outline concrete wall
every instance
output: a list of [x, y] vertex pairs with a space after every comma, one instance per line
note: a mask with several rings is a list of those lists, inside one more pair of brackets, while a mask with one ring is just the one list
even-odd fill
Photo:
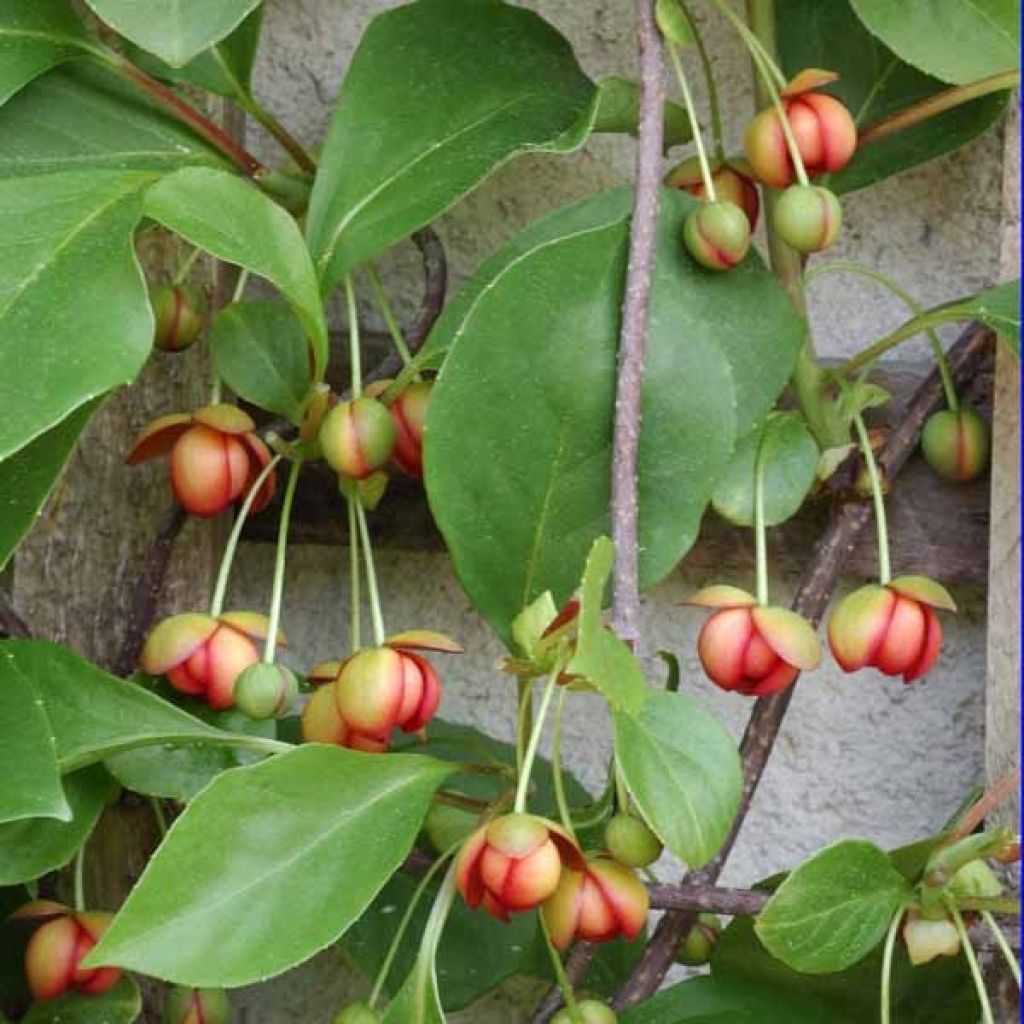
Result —
[[[845, 678], [829, 663], [802, 683], [724, 881], [740, 885], [789, 865], [835, 838], [864, 834], [887, 846], [906, 842], [938, 827], [984, 773], [985, 609], [978, 593], [957, 593], [962, 613], [949, 621], [944, 658], [927, 682], [909, 688], [869, 672]], [[976, 290], [997, 278], [1003, 148], [995, 132], [963, 151], [847, 199], [846, 228], [834, 255], [869, 262], [892, 275], [927, 304]], [[387, 621], [395, 630], [421, 626], [446, 630], [466, 644], [468, 655], [445, 661], [445, 715], [509, 738], [513, 724], [512, 684], [492, 669], [500, 647], [470, 607], [444, 556], [384, 551], [379, 556]], [[264, 46], [256, 76], [258, 94], [310, 145], [318, 145], [330, 115], [332, 101], [358, 37], [375, 12], [394, 4], [361, 0], [277, 0], [268, 6]], [[628, 180], [633, 160], [630, 140], [599, 138], [571, 158], [532, 156], [508, 165], [439, 223], [456, 282], [505, 239], [539, 215], [600, 188]], [[301, 547], [290, 553], [285, 625], [302, 666], [341, 653], [344, 645], [348, 603], [342, 587], [347, 551]], [[850, 351], [901, 321], [904, 311], [884, 294], [858, 280], [830, 277], [816, 283], [810, 304], [819, 348], [831, 356]], [[630, 72], [635, 65], [631, 4], [608, 0], [576, 4], [548, 0], [530, 4], [571, 38], [583, 67], [593, 76]], [[650, 643], [677, 651], [683, 659], [685, 687], [706, 702], [739, 737], [750, 706], [747, 700], [718, 692], [702, 678], [693, 645], [701, 617], [678, 607], [678, 600], [704, 581], [689, 577], [684, 566], [645, 602]], [[323, 959], [245, 1001], [247, 1021], [327, 1021], [334, 1006], [354, 995], [359, 982], [332, 958]], [[608, 749], [608, 725], [598, 703], [582, 699], [565, 736], [568, 759], [586, 783], [599, 784]], [[709, 42], [717, 56], [723, 100], [733, 114], [729, 140], [735, 144], [751, 102], [747, 62], [719, 19], [710, 19]], [[240, 561], [233, 590], [238, 605], [260, 607], [268, 598], [272, 553], [267, 546], [249, 546]], [[400, 248], [385, 260], [392, 291], [405, 290], [407, 308], [417, 300], [418, 268], [414, 253]], [[460, 1018], [469, 1021], [521, 1019], [515, 1000], [496, 1000]], [[255, 148], [270, 158], [273, 147], [258, 140]]]

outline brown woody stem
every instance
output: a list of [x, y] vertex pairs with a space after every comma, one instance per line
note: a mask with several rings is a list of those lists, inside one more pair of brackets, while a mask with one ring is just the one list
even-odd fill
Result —
[[970, 809], [961, 820], [951, 837], [951, 841], [967, 837], [996, 807], [1019, 789], [1021, 780], [1020, 769], [1015, 769], [997, 780]]

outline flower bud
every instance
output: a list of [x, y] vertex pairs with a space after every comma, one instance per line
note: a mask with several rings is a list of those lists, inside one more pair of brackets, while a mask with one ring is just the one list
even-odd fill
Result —
[[387, 407], [374, 397], [364, 395], [349, 401], [338, 402], [325, 416], [319, 434], [320, 445], [325, 459], [338, 474], [356, 479], [364, 479], [385, 465], [391, 456], [395, 443], [395, 426]]
[[684, 225], [684, 239], [687, 249], [697, 262], [709, 269], [721, 271], [730, 269], [740, 263], [748, 251], [750, 243], [750, 227], [746, 215], [740, 207], [727, 200], [718, 200], [700, 206], [689, 214]]
[[828, 638], [834, 657], [844, 671], [853, 672], [869, 666], [891, 676], [902, 675], [905, 683], [910, 683], [926, 674], [937, 660], [941, 648], [942, 628], [933, 609], [957, 610], [951, 596], [940, 584], [919, 575], [894, 578], [887, 586], [873, 584], [859, 588], [841, 600], [832, 613], [827, 627]]
[[955, 956], [959, 954], [961, 946], [960, 938], [954, 923], [949, 918], [927, 919], [915, 911], [909, 911], [902, 932], [910, 961], [915, 966], [923, 965], [938, 956]]
[[389, 408], [395, 427], [396, 439], [391, 459], [407, 475], [418, 478], [422, 476], [422, 454], [423, 432], [429, 406], [433, 383], [428, 381], [420, 381], [412, 384], [399, 394]]
[[701, 913], [692, 927], [677, 949], [676, 960], [680, 965], [695, 967], [707, 964], [710, 960], [716, 943], [721, 932], [721, 924], [717, 916], [711, 913]]
[[164, 1018], [166, 1024], [229, 1024], [231, 1017], [231, 1006], [226, 992], [220, 989], [200, 989], [174, 985], [167, 994]]
[[456, 881], [460, 892], [470, 907], [482, 906], [495, 917], [506, 921], [510, 913], [533, 909], [551, 897], [557, 889], [564, 865], [578, 872], [584, 869], [585, 861], [574, 841], [558, 825], [532, 815], [513, 813], [498, 818], [481, 827], [467, 841], [456, 860]]
[[[581, 1024], [617, 1024], [618, 1019], [615, 1013], [606, 1003], [592, 999], [577, 1001], [577, 1007]], [[552, 1024], [576, 1024], [576, 1020], [567, 1007], [563, 1007], [552, 1019]]]
[[321, 686], [312, 694], [303, 711], [301, 719], [301, 728], [304, 741], [342, 746], [350, 749], [368, 753], [383, 753], [387, 748], [389, 739], [362, 735], [349, 728], [339, 714], [335, 694], [335, 684], [332, 682]]
[[794, 612], [778, 606], [758, 606], [753, 595], [734, 587], [715, 584], [698, 592], [687, 603], [716, 609], [701, 629], [698, 639], [698, 654], [707, 675], [719, 688], [752, 696], [768, 696], [782, 691], [794, 682], [800, 672], [816, 668], [821, 659], [821, 647], [817, 635], [809, 622]]
[[779, 198], [774, 211], [774, 227], [779, 237], [786, 243], [802, 253], [819, 252], [830, 247], [838, 236], [842, 222], [842, 208], [836, 196], [829, 190], [821, 186], [809, 185], [794, 185], [787, 188]]
[[356, 1003], [342, 1009], [334, 1018], [333, 1024], [380, 1024], [381, 1018], [367, 1003]]
[[604, 837], [605, 845], [611, 856], [621, 863], [634, 868], [644, 868], [657, 861], [662, 852], [663, 844], [642, 819], [621, 813], [612, 817], [606, 825]]
[[206, 307], [205, 294], [199, 289], [187, 284], [173, 285], [161, 284], [150, 289], [150, 300], [155, 322], [154, 346], [162, 352], [175, 353], [183, 351], [193, 344], [202, 331]]
[[254, 719], [265, 719], [281, 717], [286, 714], [298, 695], [298, 683], [294, 674], [284, 665], [260, 662], [249, 666], [240, 673], [235, 682], [233, 690], [235, 706], [246, 715]]
[[553, 944], [560, 950], [565, 950], [575, 938], [592, 942], [609, 941], [622, 935], [632, 940], [643, 930], [650, 904], [647, 890], [632, 869], [605, 855], [589, 857], [583, 871], [577, 871], [567, 867], [562, 871], [556, 891], [542, 906], [541, 912]]
[[[271, 458], [267, 447], [254, 432], [255, 424], [249, 416], [235, 406], [222, 404], [203, 408], [192, 414], [172, 414], [157, 419], [144, 430], [126, 457], [128, 464], [134, 465], [165, 454], [170, 454], [170, 482], [176, 498], [186, 511], [200, 517], [212, 517], [246, 495]], [[269, 474], [252, 505], [252, 512], [258, 512], [270, 502], [275, 489], [274, 474]]]
[[[838, 171], [848, 163], [856, 150], [857, 140], [856, 126], [848, 110], [840, 101], [828, 94], [813, 92], [803, 92], [785, 97], [783, 105], [796, 145], [808, 174], [812, 176]], [[795, 180], [795, 170], [783, 128], [774, 106], [762, 111], [749, 123], [745, 135], [745, 149], [747, 158], [756, 177], [766, 184], [778, 188], [785, 188]]]
[[[745, 162], [724, 162], [713, 161], [711, 165], [711, 175], [717, 199], [726, 200], [740, 207], [746, 215], [752, 233], [756, 227], [760, 208], [759, 194], [755, 182], [746, 171]], [[680, 189], [703, 201], [708, 201], [698, 156], [683, 161], [670, 171], [664, 180], [666, 186]]]
[[929, 417], [924, 426], [921, 442], [922, 450], [926, 460], [935, 473], [946, 480], [959, 483], [970, 481], [982, 473], [988, 464], [990, 445], [989, 429], [985, 421], [975, 410], [968, 407], [961, 407], [956, 410], [947, 409], [936, 413]]

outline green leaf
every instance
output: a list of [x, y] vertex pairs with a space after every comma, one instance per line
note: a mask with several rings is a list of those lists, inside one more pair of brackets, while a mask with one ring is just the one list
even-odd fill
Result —
[[21, 1024], [134, 1024], [143, 1009], [140, 991], [135, 981], [129, 977], [123, 977], [113, 988], [99, 995], [87, 995], [72, 993], [51, 1001], [34, 1003]]
[[816, 974], [843, 970], [861, 960], [881, 941], [891, 921], [912, 897], [913, 889], [892, 864], [886, 854], [871, 843], [863, 840], [842, 840], [824, 849], [792, 871], [774, 894], [758, 918], [754, 929], [767, 950], [784, 964], [804, 973]]
[[98, 404], [98, 400], [86, 404], [72, 413], [68, 418], [33, 441], [15, 454], [0, 462], [0, 570], [4, 567], [16, 548], [32, 527], [51, 490], [61, 475], [78, 441], [80, 435]]
[[120, 752], [154, 744], [200, 742], [224, 745], [237, 742], [239, 738], [211, 727], [133, 683], [113, 677], [62, 646], [48, 642], [11, 640], [0, 643], [0, 693], [13, 688], [21, 676], [29, 682], [36, 696], [40, 712], [45, 714], [55, 743], [58, 762], [65, 773]]
[[134, 377], [151, 350], [153, 323], [141, 273], [132, 244], [132, 234], [140, 215], [140, 192], [152, 178], [138, 173], [89, 171], [34, 177], [30, 187], [17, 180], [0, 181], [0, 328], [5, 343], [0, 349], [0, 460], [21, 448], [85, 403]]
[[423, 0], [377, 15], [363, 35], [341, 88], [310, 202], [308, 235], [324, 291], [329, 291], [345, 273], [436, 218], [504, 161], [524, 150], [574, 151], [590, 132], [594, 86], [580, 69], [566, 40], [533, 12], [492, 0]]
[[686, 695], [651, 690], [639, 716], [618, 713], [614, 715], [615, 755], [630, 794], [654, 832], [670, 851], [692, 867], [702, 866], [717, 853], [728, 834], [739, 805], [742, 789], [742, 769], [734, 740], [715, 717]]
[[166, 172], [188, 165], [226, 166], [224, 158], [175, 119], [105, 69], [72, 65], [50, 72], [27, 87], [0, 109], [0, 178], [35, 177], [53, 172], [92, 169], [110, 171], [132, 170]]
[[58, 752], [48, 719], [30, 679], [0, 653], [0, 736], [4, 737], [0, 752], [0, 775], [5, 780], [0, 792], [0, 824], [43, 816], [68, 821], [71, 813], [62, 788], [57, 758]]
[[678, 0], [656, 0], [655, 9], [656, 24], [660, 33], [670, 45], [686, 47], [695, 44], [695, 39], [692, 26], [688, 17]]
[[412, 969], [383, 1016], [383, 1024], [445, 1024], [445, 1018], [438, 989], [436, 965], [432, 957], [422, 951], [416, 958]]
[[[593, 540], [609, 532], [611, 442], [618, 335], [632, 201], [629, 190], [611, 190], [560, 211], [527, 229], [485, 263], [448, 305], [431, 334], [422, 358], [424, 366], [445, 362], [433, 393], [426, 434], [426, 483], [431, 506], [470, 599], [507, 643], [514, 616], [547, 589], [561, 605], [576, 587]], [[639, 459], [641, 575], [645, 588], [666, 576], [693, 544], [703, 512], [738, 438], [769, 410], [788, 378], [805, 330], [782, 291], [754, 253], [727, 276], [706, 271], [689, 258], [681, 242], [682, 222], [697, 200], [665, 188], [661, 196]]]
[[229, 34], [260, 4], [261, 0], [148, 0], [143, 5], [136, 0], [85, 0], [104, 22], [126, 38], [159, 57], [170, 65], [180, 67]]
[[64, 777], [64, 790], [72, 817], [67, 823], [49, 818], [34, 818], [0, 825], [0, 885], [6, 886], [34, 879], [66, 865], [90, 835], [108, 799], [116, 788], [108, 773], [101, 766], [91, 766]]
[[637, 715], [644, 705], [647, 687], [642, 671], [629, 647], [613, 633], [606, 629], [602, 619], [605, 590], [612, 571], [615, 553], [612, 541], [606, 537], [600, 537], [594, 542], [585, 567], [580, 592], [579, 624], [576, 651], [567, 668], [570, 672], [584, 676], [608, 701], [614, 709]]
[[798, 414], [789, 412], [771, 412], [761, 425], [740, 439], [728, 468], [716, 487], [712, 500], [715, 510], [724, 518], [739, 525], [750, 526], [754, 524], [754, 498], [755, 468], [759, 452], [763, 466], [765, 522], [769, 527], [784, 522], [798, 511], [814, 483], [820, 454], [817, 444]]
[[304, 328], [312, 350], [315, 379], [320, 380], [326, 366], [328, 340], [326, 324], [310, 256], [294, 219], [282, 208], [233, 174], [203, 168], [187, 168], [162, 179], [146, 193], [144, 208], [146, 214], [218, 258], [241, 266], [272, 282], [291, 304]]
[[[776, 0], [776, 31], [782, 66], [789, 76], [806, 67], [830, 68], [841, 76], [824, 90], [839, 97], [849, 108], [861, 129], [948, 88], [947, 84], [905, 63], [864, 27], [847, 0]], [[858, 189], [959, 148], [992, 126], [1006, 106], [1007, 92], [990, 95], [955, 108], [901, 132], [860, 148], [848, 166], [828, 179], [829, 187], [840, 193]]]
[[67, 0], [6, 0], [0, 7], [0, 104], [4, 103], [26, 84], [55, 66], [82, 54], [91, 41]]
[[1020, 34], [1019, 30], [1020, 4], [1013, 0], [851, 0], [854, 9], [866, 27], [903, 60], [928, 74], [953, 84], [965, 84], [1001, 72], [1019, 68]]
[[242, 398], [268, 411], [285, 417], [297, 424], [302, 422], [305, 400], [311, 385], [308, 351], [302, 326], [291, 311], [280, 303], [267, 301], [250, 301], [230, 304], [218, 313], [210, 333], [209, 342], [216, 372], [231, 389]]
[[309, 744], [254, 766], [227, 771], [194, 799], [175, 823], [111, 926], [89, 958], [91, 965], [112, 964], [195, 987], [234, 987], [267, 978], [301, 962], [335, 940], [359, 917], [408, 853], [436, 787], [451, 773], [451, 766], [422, 756], [393, 754], [386, 757], [356, 753], [340, 748]]
[[[598, 93], [596, 113], [591, 131], [595, 133], [605, 133], [637, 135], [639, 108], [639, 86], [635, 81], [619, 76], [609, 76], [599, 80], [597, 84]], [[666, 100], [663, 111], [664, 149], [668, 149], [689, 142], [692, 136], [688, 117], [684, 107], [671, 100]]]

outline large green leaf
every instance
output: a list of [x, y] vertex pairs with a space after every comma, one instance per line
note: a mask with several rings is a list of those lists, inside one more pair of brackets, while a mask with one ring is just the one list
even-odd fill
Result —
[[51, 71], [27, 87], [0, 109], [0, 178], [32, 177], [53, 172], [89, 169], [116, 171], [134, 170], [165, 172], [189, 165], [225, 166], [225, 159], [176, 120], [105, 69], [72, 65]]
[[1014, 0], [862, 0], [851, 0], [853, 7], [864, 24], [903, 60], [927, 73], [950, 83], [965, 84], [990, 75], [1019, 67], [1020, 33], [1020, 3]]
[[48, 818], [36, 818], [0, 825], [0, 885], [5, 886], [31, 880], [66, 865], [89, 836], [107, 800], [116, 788], [108, 773], [100, 766], [90, 766], [67, 776], [64, 780], [64, 789], [71, 812], [71, 821], [63, 822]]
[[61, 474], [76, 445], [81, 433], [98, 403], [94, 401], [87, 403], [75, 411], [62, 422], [34, 440], [15, 454], [0, 462], [0, 570], [5, 565], [19, 543], [31, 528], [48, 495]]
[[329, 290], [347, 271], [433, 220], [501, 163], [524, 149], [569, 151], [581, 145], [590, 129], [594, 88], [579, 67], [566, 40], [533, 12], [492, 0], [421, 0], [378, 15], [363, 35], [340, 92], [310, 202], [308, 234], [324, 289]]
[[29, 187], [19, 180], [0, 181], [0, 330], [4, 343], [0, 348], [0, 460], [18, 450], [88, 401], [133, 378], [151, 349], [153, 323], [142, 276], [132, 245], [132, 234], [140, 215], [142, 191], [152, 178], [136, 172], [88, 171], [35, 177]]
[[145, 4], [134, 0], [85, 0], [101, 19], [125, 37], [173, 66], [185, 65], [200, 53], [229, 34], [260, 4], [262, 0], [146, 0]]
[[[776, 0], [776, 29], [781, 62], [790, 76], [807, 67], [830, 68], [839, 73], [840, 80], [826, 89], [845, 102], [861, 128], [949, 88], [945, 83], [904, 62], [863, 26], [847, 0]], [[1006, 92], [983, 97], [860, 149], [846, 168], [829, 179], [830, 187], [840, 192], [855, 190], [955, 150], [991, 127], [1006, 105]]]
[[22, 1024], [132, 1024], [139, 1019], [142, 1008], [141, 993], [136, 983], [131, 977], [123, 977], [113, 988], [99, 995], [70, 993], [55, 1000], [33, 1004], [26, 1016], [22, 1018]]
[[68, 0], [5, 0], [0, 6], [0, 104], [4, 103], [27, 83], [51, 68], [81, 54], [90, 41], [81, 22], [74, 13]]
[[742, 770], [735, 742], [715, 717], [686, 695], [658, 690], [650, 691], [640, 715], [615, 714], [615, 755], [630, 795], [666, 847], [693, 868], [701, 866], [715, 855], [726, 838], [739, 805], [742, 788]]
[[256, 189], [230, 173], [203, 168], [186, 168], [162, 179], [146, 193], [144, 207], [145, 213], [218, 258], [241, 266], [269, 280], [292, 305], [306, 332], [312, 351], [315, 378], [320, 379], [326, 366], [328, 339], [325, 319], [311, 259], [298, 227], [291, 215]]
[[193, 800], [176, 821], [89, 962], [116, 964], [161, 978], [199, 987], [231, 987], [265, 979], [302, 961], [338, 938], [363, 911], [408, 854], [435, 789], [451, 771], [451, 766], [419, 755], [365, 755], [334, 747], [308, 745], [256, 765], [226, 772]]
[[[460, 580], [479, 611], [507, 641], [513, 617], [547, 589], [561, 604], [576, 586], [593, 541], [609, 530], [611, 441], [620, 310], [632, 198], [628, 190], [613, 190], [556, 213], [528, 229], [491, 258], [453, 300], [432, 333], [422, 360], [435, 365], [448, 353], [434, 392], [426, 432], [426, 484], [433, 512], [451, 551]], [[705, 506], [738, 438], [768, 411], [787, 380], [805, 330], [779, 286], [754, 253], [727, 276], [703, 270], [688, 256], [681, 242], [682, 222], [697, 200], [667, 188], [661, 195], [639, 462], [641, 577], [646, 587], [664, 577], [693, 544]]]
[[900, 912], [912, 896], [912, 888], [881, 849], [864, 840], [842, 840], [824, 849], [796, 868], [778, 888], [758, 918], [754, 929], [768, 951], [791, 968], [812, 974], [840, 971], [860, 961], [881, 941], [893, 917]]
[[[639, 86], [635, 81], [619, 76], [609, 76], [599, 80], [597, 84], [598, 92], [596, 112], [592, 128], [593, 133], [604, 133], [637, 135], [639, 112]], [[684, 107], [671, 100], [666, 100], [663, 110], [664, 147], [666, 151], [672, 147], [685, 144], [691, 140], [692, 134], [688, 116]]]

